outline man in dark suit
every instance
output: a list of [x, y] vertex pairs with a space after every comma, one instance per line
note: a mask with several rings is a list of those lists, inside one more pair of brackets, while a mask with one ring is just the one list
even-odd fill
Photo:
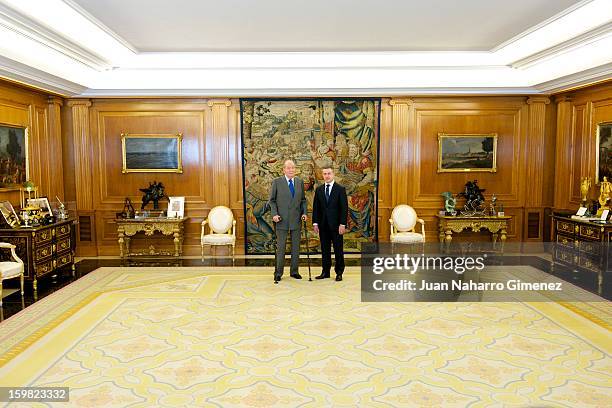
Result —
[[295, 163], [291, 160], [285, 160], [283, 167], [284, 176], [278, 178], [273, 181], [269, 202], [273, 220], [275, 224], [277, 243], [274, 279], [275, 284], [279, 282], [283, 274], [285, 259], [285, 251], [287, 235], [291, 233], [291, 261], [290, 276], [296, 279], [303, 279], [299, 273], [299, 252], [301, 228], [301, 220], [307, 220], [307, 205], [305, 197], [303, 181], [295, 176]]
[[331, 245], [333, 244], [335, 259], [335, 263], [336, 281], [341, 281], [345, 266], [343, 248], [343, 236], [346, 231], [346, 227], [348, 214], [348, 201], [345, 187], [335, 182], [333, 170], [330, 167], [322, 169], [322, 172], [325, 183], [316, 188], [313, 206], [313, 222], [314, 232], [320, 236], [321, 249], [322, 253], [322, 273], [315, 279], [324, 279], [330, 277], [331, 261]]

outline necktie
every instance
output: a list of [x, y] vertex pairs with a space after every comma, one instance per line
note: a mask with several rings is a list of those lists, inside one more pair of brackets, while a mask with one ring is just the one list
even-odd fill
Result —
[[326, 202], [328, 202], [330, 197], [330, 193], [329, 188], [330, 190], [330, 185], [328, 184], [326, 184], [325, 192]]
[[293, 184], [293, 180], [291, 178], [289, 181], [289, 187], [292, 197], [296, 196], [295, 195], [295, 189]]

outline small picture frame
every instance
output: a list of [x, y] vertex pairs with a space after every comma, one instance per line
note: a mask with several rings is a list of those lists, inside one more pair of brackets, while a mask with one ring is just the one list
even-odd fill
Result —
[[47, 197], [40, 197], [38, 198], [29, 198], [26, 203], [28, 206], [32, 206], [37, 207], [41, 209], [41, 214], [46, 215], [53, 216], [52, 208], [51, 207]]
[[184, 218], [185, 196], [178, 197], [180, 196], [169, 196], [169, 201], [167, 213], [167, 217], [172, 218]]
[[16, 228], [20, 226], [20, 221], [18, 216], [15, 210], [10, 201], [2, 201], [0, 204], [0, 211], [2, 214], [4, 221], [12, 228]]
[[586, 213], [588, 209], [586, 208], [588, 207], [580, 207], [577, 212], [576, 215], [579, 216], [585, 216]]
[[607, 210], [603, 210], [600, 219], [602, 221], [607, 221], [609, 214], [609, 210], [605, 209]]

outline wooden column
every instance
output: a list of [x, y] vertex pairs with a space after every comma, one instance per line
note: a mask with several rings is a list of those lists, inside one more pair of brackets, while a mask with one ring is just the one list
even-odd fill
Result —
[[93, 210], [93, 189], [92, 168], [93, 164], [90, 150], [91, 144], [89, 121], [89, 109], [91, 102], [86, 99], [76, 99], [74, 100], [69, 100], [67, 104], [72, 110], [72, 138], [74, 150], [75, 164], [76, 203], [78, 210]]
[[523, 238], [524, 241], [542, 241], [544, 233], [544, 210], [543, 205], [545, 164], [546, 120], [546, 105], [551, 101], [546, 97], [531, 97], [526, 101], [529, 107], [528, 130], [526, 145], [526, 155], [527, 163], [525, 175], [526, 175], [525, 190], [525, 204]]
[[557, 106], [556, 140], [555, 163], [554, 202], [554, 209], [570, 209], [569, 203], [571, 196], [570, 188], [571, 184], [567, 178], [572, 174], [571, 164], [572, 142], [571, 128], [572, 120], [572, 98], [566, 95], [562, 95], [556, 98]]
[[530, 97], [527, 101], [529, 108], [529, 123], [527, 143], [527, 161], [526, 178], [528, 181], [525, 185], [527, 190], [525, 207], [540, 207], [542, 203], [544, 176], [543, 165], [544, 167], [545, 151], [544, 147], [545, 139], [545, 121], [546, 105], [551, 101], [546, 97]]
[[74, 151], [74, 175], [76, 191], [76, 207], [78, 223], [77, 246], [77, 256], [97, 256], [97, 252], [95, 228], [95, 212], [93, 198], [93, 190], [94, 186], [93, 179], [94, 163], [92, 158], [89, 116], [90, 101], [86, 99], [74, 99], [67, 102], [72, 114], [72, 143]]
[[209, 126], [207, 126], [208, 134], [206, 138], [206, 164], [209, 171], [206, 182], [210, 184], [211, 195], [216, 201], [210, 205], [219, 205], [230, 206], [229, 164], [230, 160], [229, 155], [229, 108], [232, 102], [228, 99], [212, 99], [207, 102], [210, 109]]
[[416, 182], [413, 172], [414, 170], [414, 161], [415, 149], [418, 149], [416, 137], [412, 137], [413, 143], [410, 143], [410, 138], [411, 130], [414, 126], [412, 119], [413, 113], [413, 101], [410, 99], [392, 99], [388, 102], [392, 107], [392, 126], [393, 148], [394, 151], [392, 169], [393, 167], [392, 202], [393, 207], [394, 205], [410, 203], [414, 196], [414, 182]]
[[64, 193], [63, 174], [63, 164], [61, 116], [61, 108], [64, 102], [61, 98], [50, 96], [48, 100], [49, 139], [49, 148], [50, 160], [48, 160], [49, 166], [50, 184], [48, 188], [49, 201], [53, 202], [56, 196], [65, 201]]

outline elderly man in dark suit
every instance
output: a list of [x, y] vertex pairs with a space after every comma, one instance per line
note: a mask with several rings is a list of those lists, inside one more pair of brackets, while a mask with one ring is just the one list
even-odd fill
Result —
[[295, 163], [291, 160], [285, 160], [283, 167], [284, 176], [278, 178], [273, 181], [269, 201], [272, 217], [276, 227], [277, 246], [276, 253], [276, 262], [274, 276], [274, 280], [275, 284], [280, 281], [283, 274], [285, 259], [285, 250], [287, 235], [291, 233], [291, 261], [290, 276], [296, 279], [303, 279], [299, 273], [299, 252], [301, 228], [301, 220], [307, 220], [307, 205], [305, 197], [303, 181], [295, 176]]
[[314, 232], [319, 234], [320, 238], [322, 257], [322, 273], [315, 279], [324, 279], [330, 277], [331, 261], [331, 246], [333, 246], [335, 257], [335, 263], [336, 281], [342, 281], [342, 275], [345, 268], [343, 248], [343, 236], [346, 231], [348, 212], [348, 201], [345, 187], [335, 182], [333, 170], [330, 167], [321, 169], [325, 183], [316, 188], [313, 204], [313, 222]]

